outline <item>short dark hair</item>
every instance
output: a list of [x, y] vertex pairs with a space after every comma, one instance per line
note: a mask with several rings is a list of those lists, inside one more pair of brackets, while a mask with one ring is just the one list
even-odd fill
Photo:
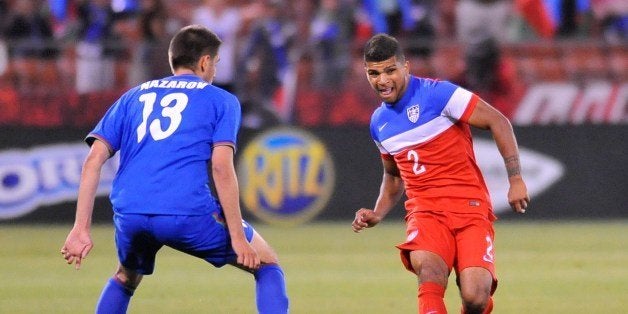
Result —
[[392, 58], [393, 56], [397, 58], [397, 61], [405, 61], [405, 56], [403, 50], [400, 45], [397, 39], [390, 35], [381, 33], [375, 35], [368, 40], [365, 46], [364, 53], [364, 62], [380, 62]]
[[195, 68], [198, 61], [204, 55], [208, 54], [213, 57], [217, 55], [220, 46], [222, 42], [216, 34], [204, 26], [198, 25], [189, 25], [181, 29], [172, 39], [170, 43], [168, 52], [170, 64], [173, 70], [182, 67], [191, 69]]

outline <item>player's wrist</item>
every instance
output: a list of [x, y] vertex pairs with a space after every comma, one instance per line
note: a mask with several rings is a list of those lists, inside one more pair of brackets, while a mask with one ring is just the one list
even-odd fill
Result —
[[246, 237], [244, 231], [242, 230], [231, 230], [230, 228], [229, 232], [230, 236], [231, 239], [236, 240], [241, 240], [246, 241]]
[[511, 184], [514, 183], [518, 183], [523, 181], [521, 174], [515, 174], [517, 175], [512, 175], [508, 177], [508, 179]]

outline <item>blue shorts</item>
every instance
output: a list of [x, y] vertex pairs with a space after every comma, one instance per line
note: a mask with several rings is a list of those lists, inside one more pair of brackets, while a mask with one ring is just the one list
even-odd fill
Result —
[[[172, 215], [114, 214], [115, 240], [119, 262], [126, 268], [141, 274], [153, 274], [156, 254], [164, 245], [199, 258], [203, 259], [216, 267], [221, 267], [236, 262], [237, 256], [232, 248], [229, 233], [223, 216], [218, 211], [210, 215], [194, 216]], [[246, 238], [250, 243], [254, 233], [254, 228], [246, 222], [242, 221]]]

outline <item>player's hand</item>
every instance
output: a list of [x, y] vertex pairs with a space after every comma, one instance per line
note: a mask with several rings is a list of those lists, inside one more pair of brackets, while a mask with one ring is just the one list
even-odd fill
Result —
[[260, 257], [250, 244], [244, 239], [242, 240], [232, 240], [232, 246], [234, 250], [237, 255], [237, 264], [238, 264], [252, 270], [258, 269], [261, 263]]
[[73, 228], [68, 235], [64, 244], [60, 251], [63, 257], [66, 261], [70, 265], [74, 263], [77, 270], [80, 269], [81, 264], [83, 259], [88, 255], [92, 248], [93, 244], [89, 231], [83, 231]]
[[525, 213], [528, 206], [530, 202], [530, 198], [527, 191], [527, 187], [521, 177], [517, 177], [510, 180], [510, 187], [508, 193], [508, 201], [513, 211], [520, 213]]
[[369, 228], [374, 226], [380, 222], [382, 218], [371, 209], [361, 208], [356, 212], [354, 220], [352, 226], [353, 231], [357, 233], [366, 228]]

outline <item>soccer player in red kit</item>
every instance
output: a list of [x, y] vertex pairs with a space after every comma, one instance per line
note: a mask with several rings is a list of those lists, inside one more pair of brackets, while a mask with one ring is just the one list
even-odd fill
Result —
[[525, 184], [521, 176], [518, 148], [511, 124], [501, 113], [471, 92], [449, 82], [416, 77], [409, 74], [409, 67], [401, 47], [395, 38], [385, 34], [377, 34], [367, 42], [364, 53], [365, 69], [369, 83], [383, 102], [373, 113], [370, 126], [371, 135], [380, 151], [384, 171], [379, 195], [373, 209], [362, 208], [357, 211], [352, 226], [355, 232], [374, 226], [381, 221], [402, 196], [405, 190], [408, 199], [405, 203], [406, 212], [407, 240], [399, 246], [402, 261], [406, 268], [417, 275], [419, 281], [418, 296], [418, 313], [447, 313], [443, 298], [451, 270], [455, 269], [462, 302], [462, 313], [490, 313], [493, 307], [492, 296], [497, 285], [494, 262], [494, 237], [493, 222], [496, 218], [493, 213], [488, 190], [474, 156], [470, 126], [490, 130], [507, 168], [509, 184], [508, 201], [515, 212], [524, 213], [530, 201]]

